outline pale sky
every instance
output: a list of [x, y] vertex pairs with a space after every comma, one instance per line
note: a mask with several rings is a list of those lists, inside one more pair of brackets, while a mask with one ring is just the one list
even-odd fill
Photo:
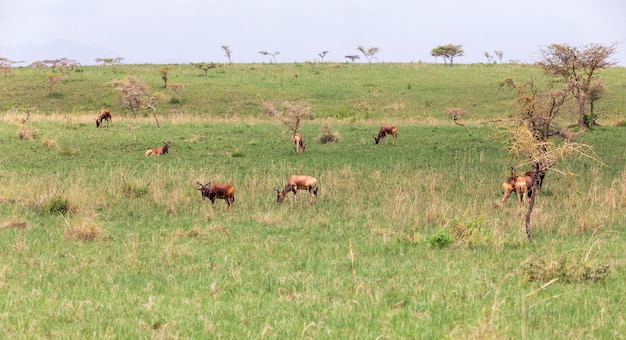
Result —
[[[95, 58], [124, 57], [124, 63], [209, 62], [228, 63], [221, 45], [230, 46], [234, 63], [269, 62], [272, 57], [260, 55], [258, 51], [281, 52], [275, 57], [278, 63], [304, 62], [320, 60], [319, 53], [328, 50], [325, 61], [348, 62], [345, 56], [359, 54], [357, 47], [378, 47], [377, 59], [381, 62], [434, 62], [430, 52], [433, 48], [450, 43], [464, 46], [465, 55], [454, 60], [459, 63], [487, 62], [484, 52], [503, 51], [505, 63], [513, 59], [526, 64], [537, 61], [539, 48], [554, 43], [565, 43], [578, 47], [593, 43], [607, 44], [618, 43], [615, 58], [619, 65], [626, 66], [626, 1], [622, 0], [387, 0], [37, 0], [0, 0], [0, 56], [14, 60], [21, 58], [16, 48], [28, 45], [46, 45], [60, 39], [98, 50], [91, 56], [75, 56], [70, 49], [47, 50], [31, 61], [66, 57], [87, 64], [95, 64]], [[359, 62], [367, 62], [362, 55]]]

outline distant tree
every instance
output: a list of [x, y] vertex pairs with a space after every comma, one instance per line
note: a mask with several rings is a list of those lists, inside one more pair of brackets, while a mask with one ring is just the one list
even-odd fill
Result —
[[176, 102], [180, 104], [181, 102], [182, 104], [182, 89], [183, 91], [186, 87], [186, 85], [182, 83], [173, 83], [168, 86], [168, 89], [172, 91], [176, 94]]
[[318, 54], [320, 57], [322, 62], [323, 62], [325, 57], [329, 52], [330, 51], [323, 51]]
[[133, 76], [128, 76], [121, 80], [113, 80], [112, 83], [113, 86], [120, 96], [122, 103], [128, 107], [135, 116], [140, 110], [149, 108], [153, 110], [153, 115], [158, 129], [161, 128], [156, 114], [157, 108], [156, 110], [155, 104], [162, 95], [156, 94], [151, 94], [149, 85], [141, 80]]
[[494, 53], [498, 58], [499, 59], [499, 63], [502, 64], [503, 52], [504, 51], [501, 51], [495, 50]]
[[552, 44], [541, 49], [541, 59], [538, 63], [542, 68], [546, 74], [560, 79], [565, 84], [565, 88], [569, 90], [576, 99], [578, 104], [578, 126], [583, 127], [590, 127], [590, 123], [596, 120], [585, 116], [585, 107], [590, 94], [599, 81], [597, 71], [614, 65], [615, 61], [609, 59], [616, 53], [616, 45], [590, 44], [581, 48], [577, 48], [566, 44]]
[[121, 63], [124, 59], [125, 58], [117, 57], [115, 58], [97, 58], [94, 60], [98, 63], [102, 63], [104, 66], [111, 65], [112, 65], [113, 69], [113, 73], [116, 74], [116, 66]]
[[64, 58], [54, 59], [44, 60], [40, 62], [45, 66], [50, 67], [55, 70], [61, 72], [59, 73], [65, 74], [69, 71], [73, 71], [81, 65], [75, 60]]
[[0, 71], [4, 73], [6, 78], [6, 75], [12, 73], [12, 66], [15, 64], [19, 63], [23, 63], [25, 61], [13, 61], [3, 57], [0, 57]]
[[459, 122], [460, 117], [464, 116], [466, 114], [466, 110], [459, 108], [446, 108], [446, 113], [452, 118], [454, 123], [457, 125], [464, 127], [464, 128], [467, 132], [471, 134], [469, 130], [466, 126], [466, 125]]
[[281, 53], [278, 51], [276, 51], [272, 53], [265, 51], [259, 51], [259, 54], [261, 54], [265, 56], [269, 55], [271, 56], [274, 63], [276, 62], [276, 60], [275, 56]]
[[272, 102], [264, 102], [262, 106], [264, 113], [272, 118], [280, 120], [281, 123], [288, 128], [292, 136], [296, 133], [301, 125], [303, 119], [310, 117], [311, 113], [311, 106], [306, 102], [292, 104], [286, 101], [282, 105], [282, 109], [277, 109]]
[[161, 77], [164, 82], [164, 88], [167, 88], [168, 79], [168, 75], [172, 68], [171, 66], [165, 66], [160, 69], [159, 72], [161, 75]]
[[361, 58], [357, 55], [347, 55], [344, 57], [351, 60], [351, 62], [355, 62], [354, 61]]
[[65, 74], [60, 72], [54, 72], [53, 70], [53, 73], [46, 75], [46, 80], [48, 92], [48, 95], [51, 97], [54, 90], [55, 85], [59, 82], [65, 78]]
[[377, 47], [371, 47], [366, 49], [366, 48], [362, 46], [358, 46], [357, 50], [358, 50], [365, 56], [368, 61], [369, 65], [370, 64], [372, 63], [372, 59], [374, 59], [376, 54], [378, 53], [380, 49]]
[[232, 51], [229, 46], [225, 45], [223, 45], [221, 46], [225, 53], [225, 55], [230, 63], [232, 63], [232, 58], [231, 60], [232, 55]]
[[208, 75], [208, 70], [213, 69], [211, 68], [216, 68], [217, 66], [216, 64], [212, 62], [209, 63], [203, 62], [199, 63], [191, 63], [191, 65], [204, 71], [205, 72], [205, 76]]
[[449, 65], [452, 66], [455, 57], [464, 56], [464, 51], [461, 45], [446, 44], [448, 45], [442, 45], [435, 48], [431, 50], [431, 55], [436, 58], [440, 56], [444, 58], [444, 62], [446, 65], [449, 59]]
[[485, 51], [484, 54], [488, 61], [488, 63], [491, 63], [491, 61], [493, 58], [493, 57], [489, 52]]

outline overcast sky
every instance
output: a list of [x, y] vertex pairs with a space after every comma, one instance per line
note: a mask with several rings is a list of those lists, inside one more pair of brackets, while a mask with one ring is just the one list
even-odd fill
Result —
[[[346, 55], [359, 54], [357, 46], [380, 48], [376, 56], [380, 62], [434, 62], [430, 52], [432, 48], [450, 43], [462, 45], [466, 55], [455, 60], [460, 63], [487, 62], [484, 52], [504, 51], [503, 61], [535, 62], [540, 47], [555, 43], [565, 43], [578, 47], [591, 43], [609, 44], [620, 43], [615, 58], [619, 65], [626, 66], [626, 0], [375, 0], [25, 0], [0, 0], [0, 56], [14, 60], [19, 57], [10, 55], [14, 47], [30, 44], [45, 45], [60, 39], [100, 50], [94, 53], [111, 53], [95, 57], [123, 57], [125, 63], [198, 62], [202, 61], [227, 62], [222, 46], [227, 45], [231, 49], [233, 63], [269, 62], [272, 57], [260, 55], [258, 51], [281, 52], [276, 57], [277, 62], [301, 62], [319, 60], [318, 53], [328, 50], [326, 61], [344, 62]], [[65, 57], [77, 59], [69, 50], [59, 50], [40, 56], [37, 60]], [[93, 64], [95, 60], [78, 60], [82, 63]]]

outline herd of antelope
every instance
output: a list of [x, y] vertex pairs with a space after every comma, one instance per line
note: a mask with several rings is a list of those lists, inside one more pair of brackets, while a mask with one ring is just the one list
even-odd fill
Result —
[[[533, 182], [532, 175], [532, 171], [525, 172], [523, 176], [518, 176], [516, 169], [511, 169], [511, 177], [501, 185], [503, 194], [502, 203], [504, 206], [512, 193], [516, 193], [521, 207], [532, 193]], [[317, 202], [318, 194], [318, 180], [313, 177], [305, 175], [291, 175], [282, 189], [279, 187], [274, 188], [277, 194], [277, 203], [281, 203], [289, 192], [293, 192], [294, 202], [297, 202], [297, 190], [307, 190], [312, 198]], [[215, 199], [224, 199], [227, 205], [227, 210], [234, 206], [234, 194], [235, 190], [233, 186], [229, 184], [212, 184], [211, 182], [204, 184], [197, 182], [202, 200], [207, 198], [211, 201], [213, 211], [215, 211]], [[381, 126], [377, 135], [372, 136], [376, 144], [379, 144], [382, 139], [387, 142], [386, 138], [387, 134], [392, 136], [392, 143], [395, 144], [397, 136], [397, 128], [394, 126]], [[294, 133], [292, 137], [292, 142], [293, 148], [295, 153], [304, 152], [307, 146], [304, 142], [301, 133]], [[95, 119], [97, 129], [105, 121], [107, 128], [112, 119], [110, 110], [104, 109], [99, 112], [97, 119]], [[163, 155], [168, 153], [171, 142], [164, 142], [163, 146], [149, 149], [145, 152], [145, 156], [156, 155]]]

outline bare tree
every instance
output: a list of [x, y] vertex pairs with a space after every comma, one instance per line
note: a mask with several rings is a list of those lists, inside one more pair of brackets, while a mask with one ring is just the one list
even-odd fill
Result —
[[459, 108], [448, 108], [447, 107], [446, 112], [452, 118], [454, 123], [457, 125], [464, 127], [464, 128], [467, 132], [471, 134], [469, 130], [466, 126], [466, 125], [459, 122], [460, 117], [465, 115], [466, 114], [466, 110]]
[[265, 56], [269, 55], [271, 56], [274, 63], [276, 62], [276, 60], [275, 56], [281, 53], [278, 51], [276, 51], [272, 53], [265, 51], [259, 51], [259, 54], [261, 54]]
[[501, 88], [506, 87], [516, 92], [516, 101], [520, 118], [517, 124], [509, 125], [505, 131], [507, 135], [506, 145], [512, 155], [524, 158], [520, 166], [528, 165], [532, 167], [531, 175], [532, 181], [532, 193], [529, 198], [524, 224], [525, 232], [529, 241], [533, 240], [531, 228], [531, 217], [536, 200], [548, 170], [560, 172], [556, 167], [557, 163], [568, 155], [577, 154], [600, 162], [594, 154], [591, 146], [584, 144], [571, 142], [572, 136], [557, 126], [555, 120], [566, 102], [570, 91], [566, 89], [539, 89], [532, 79], [529, 83], [518, 83], [511, 79], [507, 79], [501, 84]]
[[263, 102], [263, 112], [267, 115], [276, 119], [280, 120], [281, 123], [288, 128], [292, 136], [296, 134], [303, 120], [311, 116], [311, 106], [306, 102], [292, 104], [286, 101], [282, 105], [282, 109], [277, 109], [271, 102]]
[[230, 64], [231, 62], [232, 64], [232, 58], [231, 60], [232, 55], [232, 51], [230, 47], [226, 45], [222, 45], [221, 47], [224, 51], [227, 58]]
[[493, 57], [489, 52], [485, 51], [484, 54], [488, 61], [488, 63], [491, 63], [491, 61], [493, 58]]
[[158, 129], [160, 127], [156, 112], [157, 110], [155, 106], [157, 102], [163, 95], [157, 94], [151, 94], [149, 85], [137, 78], [132, 76], [129, 76], [121, 80], [113, 80], [112, 84], [119, 94], [123, 104], [126, 105], [135, 116], [139, 110], [149, 108], [153, 110], [153, 115]]
[[592, 120], [585, 116], [585, 107], [589, 97], [589, 93], [598, 81], [596, 72], [602, 69], [607, 68], [615, 64], [615, 61], [609, 59], [616, 53], [616, 45], [590, 44], [581, 48], [577, 48], [566, 44], [553, 44], [541, 49], [541, 59], [538, 64], [540, 65], [546, 74], [558, 78], [565, 83], [565, 87], [569, 89], [577, 101], [579, 113], [578, 122], [578, 126], [583, 127], [587, 126], [586, 123]]
[[499, 59], [499, 63], [502, 64], [503, 52], [504, 51], [501, 51], [495, 50], [494, 53], [498, 58]]
[[362, 46], [358, 46], [357, 50], [358, 50], [365, 56], [368, 61], [369, 65], [370, 64], [372, 63], [372, 59], [374, 59], [376, 54], [378, 53], [380, 49], [377, 47], [371, 47], [366, 49], [366, 48]]
[[355, 62], [354, 61], [361, 58], [357, 55], [347, 55], [344, 57], [351, 60], [351, 62]]

